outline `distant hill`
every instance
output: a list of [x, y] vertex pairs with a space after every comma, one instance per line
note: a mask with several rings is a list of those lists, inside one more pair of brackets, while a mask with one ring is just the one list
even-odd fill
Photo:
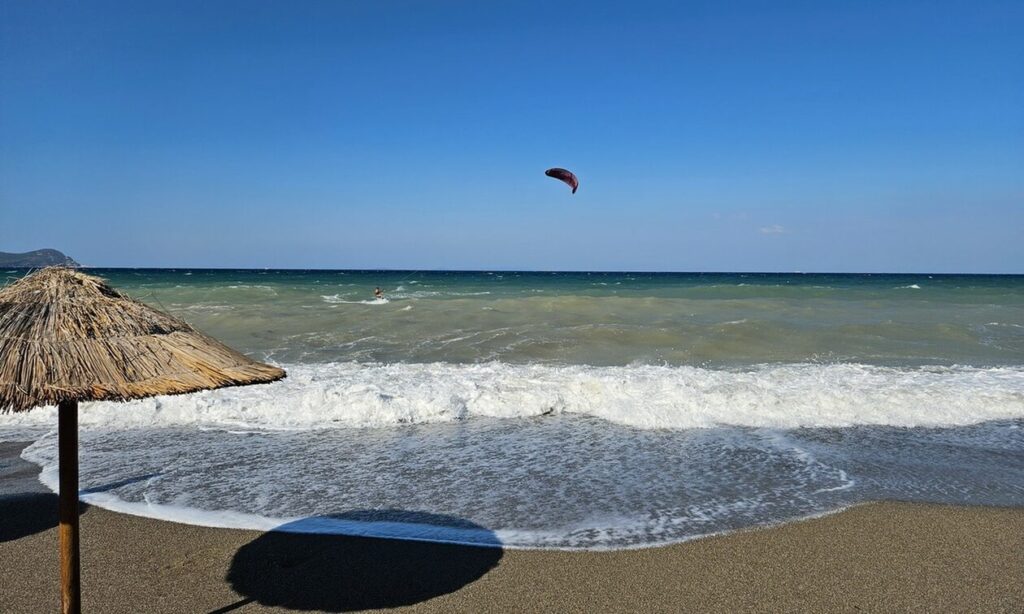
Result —
[[71, 266], [81, 266], [76, 261], [65, 255], [60, 251], [52, 249], [42, 249], [23, 253], [14, 253], [0, 252], [0, 267], [19, 268], [34, 268], [58, 265]]

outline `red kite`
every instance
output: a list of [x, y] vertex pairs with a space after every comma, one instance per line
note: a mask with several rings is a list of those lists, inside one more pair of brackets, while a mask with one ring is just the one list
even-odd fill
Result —
[[567, 184], [572, 189], [572, 193], [575, 194], [579, 184], [578, 178], [571, 172], [565, 169], [559, 168], [552, 168], [545, 171], [545, 175], [559, 180]]

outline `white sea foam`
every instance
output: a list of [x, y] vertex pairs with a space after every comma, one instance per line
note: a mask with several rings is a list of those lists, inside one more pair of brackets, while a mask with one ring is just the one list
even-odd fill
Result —
[[[294, 530], [525, 548], [615, 548], [647, 546], [743, 526], [815, 514], [846, 502], [837, 498], [854, 486], [842, 470], [822, 461], [804, 443], [780, 433], [730, 429], [687, 431], [630, 429], [570, 415], [535, 420], [476, 420], [465, 424], [366, 430], [337, 429], [295, 432], [269, 432], [193, 428], [83, 429], [81, 433], [81, 498], [90, 504], [125, 513], [201, 525], [265, 530], [283, 525]], [[57, 439], [51, 432], [28, 447], [22, 457], [43, 467], [40, 481], [57, 490]], [[380, 521], [360, 522], [358, 511], [414, 511], [411, 524], [386, 513]], [[470, 521], [438, 525], [416, 521], [417, 511]]]
[[[849, 426], [853, 425], [950, 426], [1024, 417], [1024, 367], [984, 368], [962, 367], [896, 368], [850, 364], [802, 364], [768, 365], [742, 370], [724, 370], [693, 367], [645, 366], [606, 367], [490, 364], [334, 364], [286, 366], [289, 377], [275, 384], [209, 391], [186, 396], [160, 397], [123, 404], [86, 403], [80, 417], [82, 428], [124, 428], [190, 425], [228, 429], [295, 430], [449, 422], [475, 417], [524, 418], [563, 413], [588, 415], [622, 425], [645, 429], [679, 429], [736, 426], [779, 428]], [[0, 427], [30, 429], [55, 424], [54, 407], [25, 413], [0, 415]]]

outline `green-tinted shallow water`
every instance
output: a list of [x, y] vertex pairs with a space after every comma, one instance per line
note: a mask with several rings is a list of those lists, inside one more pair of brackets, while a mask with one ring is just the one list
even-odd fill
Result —
[[[163, 308], [250, 354], [284, 363], [356, 361], [372, 362], [533, 363], [604, 365], [652, 364], [726, 366], [783, 362], [850, 362], [885, 365], [1015, 365], [1024, 363], [1024, 276], [777, 274], [702, 274], [216, 270], [150, 270], [92, 269], [135, 297]], [[387, 302], [373, 301], [374, 286], [383, 287]]]

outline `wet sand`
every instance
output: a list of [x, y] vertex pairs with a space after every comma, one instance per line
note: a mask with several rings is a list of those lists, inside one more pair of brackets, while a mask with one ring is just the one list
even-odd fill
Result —
[[[609, 552], [519, 551], [330, 536], [309, 536], [197, 527], [129, 516], [82, 505], [83, 607], [92, 612], [184, 612], [341, 611], [408, 606], [410, 610], [435, 612], [544, 611], [986, 611], [1018, 612], [1024, 610], [1024, 508], [975, 508], [882, 502], [860, 506], [826, 517], [655, 548]], [[31, 486], [25, 493], [25, 467], [10, 460], [0, 474], [0, 612], [45, 612], [58, 610], [56, 497]], [[9, 445], [1, 451], [8, 460], [18, 449]]]

